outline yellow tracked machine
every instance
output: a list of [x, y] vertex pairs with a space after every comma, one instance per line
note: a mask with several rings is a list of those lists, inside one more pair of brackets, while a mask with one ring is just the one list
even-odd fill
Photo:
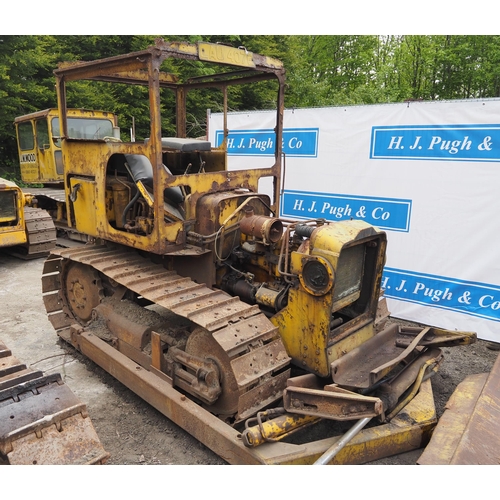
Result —
[[56, 230], [50, 215], [44, 210], [31, 206], [34, 202], [34, 196], [23, 192], [16, 184], [0, 177], [0, 249], [5, 249], [22, 258], [35, 258], [47, 256], [50, 250], [56, 247]]
[[[323, 463], [359, 463], [423, 446], [436, 422], [429, 377], [442, 360], [440, 346], [473, 343], [476, 334], [427, 328], [403, 328], [393, 325], [379, 332], [377, 314], [386, 246], [386, 233], [361, 221], [285, 220], [278, 216], [282, 178], [285, 71], [280, 61], [244, 50], [206, 43], [191, 44], [158, 40], [154, 46], [142, 51], [89, 62], [63, 63], [55, 71], [58, 100], [65, 203], [69, 226], [90, 239], [84, 247], [54, 250], [45, 262], [42, 280], [44, 299], [49, 318], [59, 335], [231, 464], [316, 463], [354, 422], [358, 427], [343, 448], [323, 459]], [[225, 142], [217, 148], [198, 132], [189, 132], [190, 107], [201, 95], [212, 103], [219, 95], [227, 139], [227, 110], [234, 98], [256, 84], [276, 94], [275, 152], [266, 167], [228, 170]], [[110, 84], [143, 86], [149, 121], [147, 133], [133, 142], [123, 142], [112, 137], [76, 138], [69, 133], [66, 89], [76, 80], [94, 80]], [[185, 62], [197, 75], [181, 78], [170, 70]], [[271, 194], [263, 194], [258, 188], [259, 184], [272, 185]]]

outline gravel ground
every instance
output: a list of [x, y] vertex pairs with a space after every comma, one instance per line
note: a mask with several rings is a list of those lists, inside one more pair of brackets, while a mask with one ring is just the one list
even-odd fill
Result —
[[[0, 252], [0, 299], [2, 306], [2, 313], [0, 317], [0, 338], [18, 359], [32, 367], [49, 373], [60, 372], [66, 383], [81, 400], [86, 403], [91, 419], [104, 447], [110, 454], [109, 464], [168, 464], [187, 465], [226, 464], [223, 460], [90, 361], [85, 358], [58, 338], [47, 318], [41, 295], [41, 278], [43, 259], [24, 261]], [[456, 386], [469, 374], [489, 372], [498, 354], [489, 348], [489, 342], [479, 341], [474, 345], [444, 349], [445, 359], [436, 376], [432, 379], [438, 416], [442, 414], [445, 405]], [[379, 464], [415, 464], [422, 450], [375, 462]]]

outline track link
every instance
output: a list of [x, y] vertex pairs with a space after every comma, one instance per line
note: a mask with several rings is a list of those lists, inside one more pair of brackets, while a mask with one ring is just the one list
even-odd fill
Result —
[[200, 347], [191, 341], [191, 353], [198, 356], [210, 357], [210, 353], [205, 350], [215, 346], [220, 359], [222, 351], [224, 369], [231, 371], [237, 386], [233, 391], [237, 401], [236, 420], [241, 420], [249, 417], [265, 406], [280, 398], [290, 374], [286, 368], [290, 361], [283, 345], [277, 329], [261, 311], [258, 307], [249, 305], [221, 290], [215, 290], [191, 280], [150, 261], [129, 249], [116, 249], [101, 245], [87, 246], [79, 248], [54, 250], [45, 262], [42, 280], [43, 297], [49, 319], [54, 327], [63, 338], [68, 338], [70, 326], [76, 322], [74, 317], [62, 298], [61, 287], [63, 263], [68, 260], [86, 265], [147, 300], [173, 312], [205, 330], [206, 334], [199, 337]]
[[25, 217], [26, 229], [28, 240], [28, 255], [34, 257], [46, 254], [56, 247], [56, 230], [52, 218], [45, 210], [29, 207], [25, 207]]
[[45, 375], [40, 371], [31, 369], [14, 357], [9, 349], [0, 340], [0, 460], [12, 465], [65, 465], [103, 464], [110, 456], [103, 448], [87, 413], [86, 407], [64, 383], [59, 374]]
[[38, 208], [28, 207], [24, 207], [25, 229], [28, 243], [4, 249], [11, 254], [23, 260], [29, 260], [47, 256], [51, 250], [56, 247], [56, 229], [53, 220], [47, 211]]

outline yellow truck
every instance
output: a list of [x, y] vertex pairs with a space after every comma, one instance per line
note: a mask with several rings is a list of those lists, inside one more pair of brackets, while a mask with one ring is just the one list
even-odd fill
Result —
[[[65, 199], [63, 177], [64, 172], [61, 145], [61, 132], [58, 111], [55, 107], [21, 116], [15, 119], [15, 125], [17, 138], [21, 177], [29, 192], [36, 197], [36, 206], [48, 212], [52, 218], [59, 234], [74, 240], [87, 240], [80, 233], [68, 226]], [[68, 139], [95, 140], [119, 138], [120, 132], [117, 123], [117, 116], [109, 112], [80, 109], [67, 109]]]

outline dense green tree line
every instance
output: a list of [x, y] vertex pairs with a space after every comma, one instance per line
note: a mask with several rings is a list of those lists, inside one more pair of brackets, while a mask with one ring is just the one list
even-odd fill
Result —
[[[433, 100], [496, 97], [500, 95], [500, 36], [454, 35], [274, 35], [242, 36], [160, 35], [167, 40], [197, 41], [201, 40], [245, 47], [251, 51], [279, 58], [284, 62], [287, 72], [286, 108], [397, 102], [413, 99]], [[115, 35], [73, 36], [63, 35], [0, 35], [0, 174], [15, 170], [17, 163], [17, 150], [13, 120], [17, 116], [56, 105], [53, 72], [59, 61], [91, 60], [143, 49], [154, 43], [155, 35]], [[103, 86], [100, 92], [91, 91], [85, 81], [68, 89], [69, 104], [78, 95], [78, 106], [113, 111], [126, 120], [133, 116], [139, 128], [147, 128], [148, 118], [142, 89], [126, 87], [118, 91]], [[265, 86], [257, 91], [230, 95], [230, 105], [243, 109], [261, 108], [267, 104], [268, 95]], [[206, 109], [215, 106], [209, 95], [197, 96], [191, 121], [194, 134], [203, 132]], [[191, 64], [184, 70], [196, 74], [206, 70], [200, 65]], [[168, 100], [165, 111], [168, 116]]]

